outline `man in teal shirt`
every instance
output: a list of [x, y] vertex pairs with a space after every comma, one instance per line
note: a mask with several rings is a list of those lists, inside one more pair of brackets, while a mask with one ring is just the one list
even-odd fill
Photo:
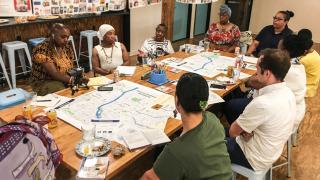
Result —
[[212, 113], [204, 111], [207, 104], [209, 93], [208, 85], [205, 79], [200, 75], [192, 73], [185, 73], [179, 80], [176, 89], [175, 101], [177, 111], [181, 114], [183, 129], [182, 134], [176, 139], [165, 147], [154, 164], [152, 169], [146, 172], [141, 178], [141, 180], [162, 179], [168, 179], [172, 180], [177, 179], [206, 179], [229, 180], [231, 179], [231, 165], [225, 142], [224, 140], [225, 136], [223, 127], [220, 123], [219, 119]]

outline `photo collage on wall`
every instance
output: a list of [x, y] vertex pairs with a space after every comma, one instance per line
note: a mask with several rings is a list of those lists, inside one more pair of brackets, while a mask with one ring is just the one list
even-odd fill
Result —
[[32, 11], [31, 0], [0, 0], [0, 16], [28, 16], [32, 15]]
[[124, 10], [126, 7], [126, 0], [33, 0], [33, 11], [35, 15], [52, 15], [71, 14], [92, 13], [100, 12], [109, 11], [109, 10], [114, 11]]
[[145, 7], [149, 5], [151, 5], [158, 4], [162, 2], [161, 0], [129, 0], [129, 8], [132, 9], [141, 7]]
[[175, 0], [180, 3], [196, 4], [205, 4], [210, 3], [213, 1], [211, 0]]
[[126, 1], [128, 0], [109, 0], [108, 7], [110, 11], [115, 11], [124, 10], [126, 7]]

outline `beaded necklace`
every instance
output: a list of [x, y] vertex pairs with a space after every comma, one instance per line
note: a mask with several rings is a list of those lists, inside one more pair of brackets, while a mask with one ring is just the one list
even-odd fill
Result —
[[[100, 46], [102, 47], [102, 50], [104, 54], [106, 57], [106, 61], [109, 65], [110, 64], [112, 63], [113, 51], [113, 45], [111, 51], [111, 56], [108, 56], [106, 52], [104, 47]], [[111, 61], [108, 61], [108, 59], [111, 59]]]

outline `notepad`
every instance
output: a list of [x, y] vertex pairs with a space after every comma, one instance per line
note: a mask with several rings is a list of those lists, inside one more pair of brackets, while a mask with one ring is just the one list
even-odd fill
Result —
[[134, 66], [118, 66], [117, 69], [118, 70], [120, 75], [125, 76], [133, 76], [134, 72], [135, 74], [136, 67]]
[[102, 76], [98, 77], [91, 78], [89, 79], [88, 86], [98, 86], [108, 84], [113, 82], [112, 80], [107, 78], [108, 77]]
[[151, 145], [163, 144], [164, 143], [170, 142], [170, 140], [166, 134], [163, 131], [156, 129], [152, 130], [148, 130], [141, 132], [140, 131], [128, 132], [122, 135], [123, 138], [126, 144], [130, 150], [133, 150], [138, 148], [145, 147]]
[[54, 106], [58, 103], [60, 102], [60, 98], [59, 97], [54, 95], [55, 94], [48, 94], [44, 96], [37, 96], [36, 101], [32, 101], [31, 104], [31, 105], [36, 106], [50, 107]]
[[76, 179], [79, 180], [94, 180], [105, 179], [106, 174], [108, 167], [109, 162], [109, 158], [107, 157], [94, 157], [92, 158], [84, 158], [81, 163], [80, 168], [80, 169], [77, 174]]

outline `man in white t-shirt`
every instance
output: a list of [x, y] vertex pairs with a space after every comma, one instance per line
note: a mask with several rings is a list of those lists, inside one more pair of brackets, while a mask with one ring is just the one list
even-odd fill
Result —
[[147, 56], [153, 58], [160, 56], [169, 54], [174, 53], [170, 40], [165, 39], [165, 35], [167, 31], [167, 27], [163, 24], [159, 24], [156, 29], [156, 32], [154, 37], [150, 38], [145, 40], [141, 48], [140, 48], [138, 56]]
[[252, 87], [258, 90], [257, 95], [246, 107], [242, 114], [238, 117], [236, 121], [231, 124], [229, 131], [229, 136], [232, 138], [227, 138], [227, 146], [231, 161], [233, 163], [241, 165], [256, 171], [269, 169], [272, 165], [281, 155], [284, 145], [292, 133], [293, 124], [295, 119], [296, 106], [294, 94], [292, 92], [283, 81], [290, 67], [290, 59], [287, 53], [276, 49], [265, 49], [261, 54], [257, 63], [257, 73], [250, 78]]

